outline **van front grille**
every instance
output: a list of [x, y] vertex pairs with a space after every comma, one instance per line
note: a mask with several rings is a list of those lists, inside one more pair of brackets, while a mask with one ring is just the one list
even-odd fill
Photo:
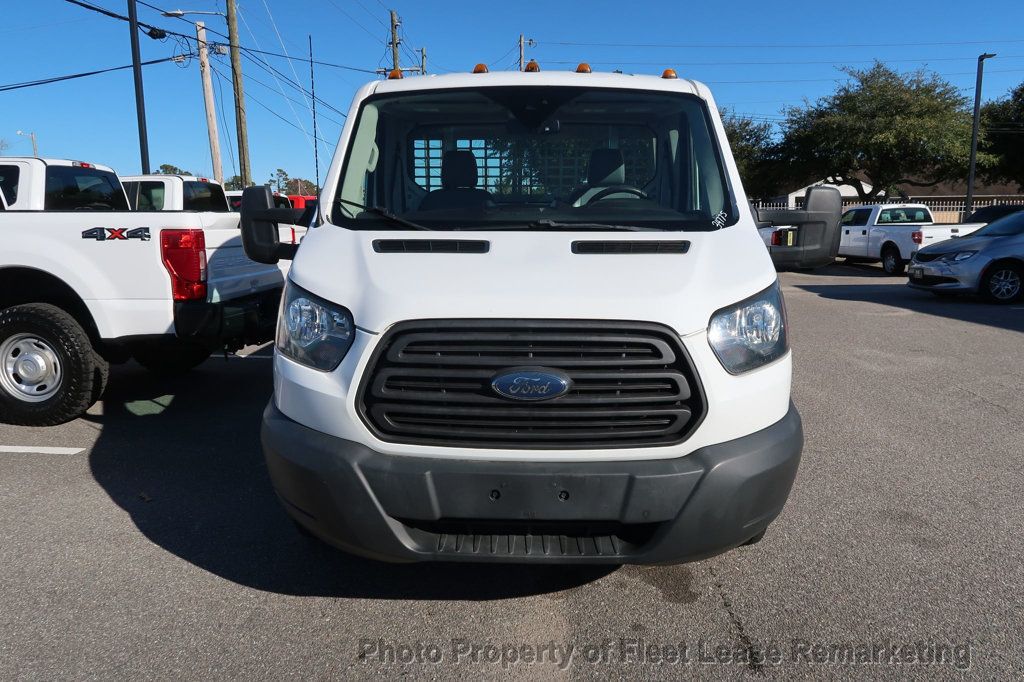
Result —
[[[689, 436], [703, 417], [705, 406], [699, 381], [676, 333], [659, 324], [635, 322], [470, 320], [404, 322], [391, 329], [380, 342], [360, 387], [359, 406], [364, 421], [377, 436], [389, 442], [476, 447], [525, 448], [607, 448], [675, 444]], [[501, 396], [490, 387], [495, 376], [523, 367], [555, 370], [569, 377], [572, 386], [564, 395], [545, 401], [516, 401]]]

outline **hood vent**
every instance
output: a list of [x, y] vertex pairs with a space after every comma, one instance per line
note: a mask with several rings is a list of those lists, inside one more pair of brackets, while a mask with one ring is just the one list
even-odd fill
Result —
[[578, 254], [684, 254], [688, 252], [690, 242], [685, 240], [669, 241], [654, 241], [650, 240], [634, 241], [608, 240], [604, 241], [572, 241], [572, 252]]
[[373, 250], [379, 253], [472, 253], [476, 254], [489, 252], [490, 242], [482, 240], [425, 239], [381, 239], [373, 241]]

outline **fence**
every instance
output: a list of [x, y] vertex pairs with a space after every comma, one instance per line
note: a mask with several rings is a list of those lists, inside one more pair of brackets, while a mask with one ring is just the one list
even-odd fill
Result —
[[[912, 197], [906, 200], [894, 200], [887, 202], [881, 200], [874, 202], [864, 202], [858, 199], [844, 198], [843, 205], [844, 209], [871, 203], [908, 203], [923, 204], [931, 210], [935, 223], [961, 223], [965, 217], [965, 199], [961, 198], [941, 197]], [[975, 197], [972, 210], [998, 204], [1005, 204], [1024, 205], [1024, 195], [1007, 195], [1001, 196]], [[755, 207], [769, 209], [783, 209], [790, 208], [786, 202], [763, 202], [754, 202]], [[797, 200], [797, 207], [801, 207], [804, 199], [800, 196]]]

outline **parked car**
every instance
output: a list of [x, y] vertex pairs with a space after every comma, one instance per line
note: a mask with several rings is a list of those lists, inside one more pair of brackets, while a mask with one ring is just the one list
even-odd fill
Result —
[[[150, 175], [128, 176], [121, 178], [133, 210], [206, 212], [203, 223], [209, 229], [237, 229], [239, 225], [239, 214], [230, 208], [230, 195], [236, 192], [225, 192], [220, 184], [206, 178], [179, 175], [151, 174]], [[299, 244], [309, 222], [296, 226], [281, 227], [281, 242]], [[291, 208], [290, 204], [282, 207]], [[245, 273], [238, 273], [243, 278]]]
[[[228, 199], [230, 210], [237, 212], [240, 211], [242, 194], [241, 190], [229, 190], [225, 192]], [[289, 209], [293, 208], [291, 202], [287, 196], [275, 192], [273, 194], [275, 207]]]
[[981, 208], [971, 214], [959, 226], [961, 234], [965, 235], [971, 233], [993, 221], [1019, 211], [1024, 210], [1024, 205], [1004, 204], [997, 204]]
[[0, 422], [45, 426], [71, 420], [83, 413], [103, 392], [110, 363], [134, 359], [158, 372], [181, 372], [201, 363], [214, 349], [232, 349], [271, 339], [283, 282], [281, 270], [246, 258], [237, 227], [210, 220], [209, 212], [131, 211], [126, 194], [115, 173], [107, 166], [70, 160], [0, 157], [0, 177], [13, 200], [0, 217], [0, 235], [5, 245], [0, 251]]
[[979, 229], [970, 236], [941, 243], [919, 250], [909, 268], [909, 286], [939, 295], [950, 295], [962, 293], [979, 293], [996, 303], [1010, 303], [1021, 299], [1024, 292], [1024, 212], [1019, 211], [998, 219]]
[[[271, 478], [286, 511], [306, 532], [348, 551], [379, 559], [601, 563], [665, 563], [703, 558], [759, 539], [785, 505], [803, 448], [800, 419], [790, 400], [791, 360], [783, 298], [771, 259], [760, 240], [710, 91], [692, 80], [616, 74], [526, 72], [445, 75], [373, 82], [357, 91], [323, 191], [319, 219], [293, 261], [282, 306], [274, 360], [274, 395], [263, 416], [262, 443]], [[250, 257], [269, 264], [293, 255], [276, 243], [281, 216], [267, 187], [244, 190], [241, 231]], [[793, 211], [788, 222], [797, 226], [818, 218]]]
[[922, 204], [877, 204], [852, 208], [844, 213], [841, 220], [841, 237], [838, 254], [848, 260], [861, 261], [881, 261], [884, 271], [891, 275], [899, 275], [904, 273], [906, 265], [919, 248], [955, 237], [966, 235], [978, 228], [955, 225], [935, 225], [929, 208]]

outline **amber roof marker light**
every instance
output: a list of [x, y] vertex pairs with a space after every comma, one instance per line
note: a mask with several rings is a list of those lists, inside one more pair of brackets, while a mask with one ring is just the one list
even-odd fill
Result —
[[593, 72], [589, 64], [584, 62], [578, 65], [575, 70], [576, 73], [589, 73]]
[[482, 63], [477, 63], [471, 72], [475, 74], [489, 73], [489, 69], [487, 65]]
[[524, 68], [524, 72], [540, 72], [540, 67], [536, 60], [531, 59]]
[[403, 74], [400, 68], [394, 68], [389, 72], [387, 77], [389, 80], [396, 79], [403, 79]]
[[668, 68], [663, 71], [661, 78], [666, 79], [677, 79], [678, 77], [676, 72], [674, 69]]

